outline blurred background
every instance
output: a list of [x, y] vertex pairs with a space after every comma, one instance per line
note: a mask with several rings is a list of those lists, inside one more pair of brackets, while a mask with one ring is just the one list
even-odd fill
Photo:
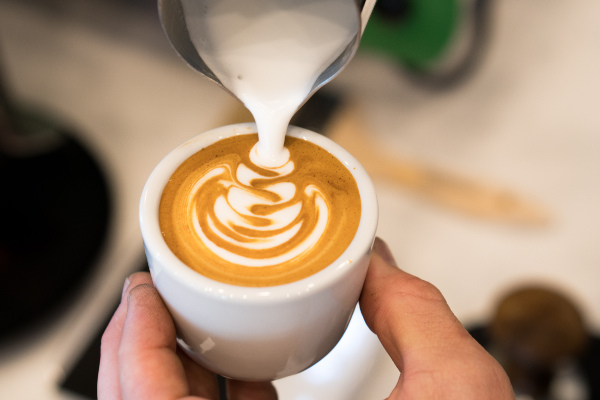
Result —
[[[599, 399], [600, 237], [600, 3], [594, 0], [502, 0], [379, 0], [356, 57], [342, 74], [316, 94], [297, 115], [293, 123], [320, 131], [344, 146], [362, 162], [374, 179], [380, 203], [379, 235], [387, 241], [402, 268], [437, 285], [462, 323], [508, 370], [519, 399], [588, 400]], [[137, 221], [138, 200], [146, 179], [157, 162], [179, 143], [207, 129], [251, 118], [239, 103], [188, 67], [170, 47], [160, 27], [155, 0], [0, 0], [0, 377], [0, 399], [94, 399], [100, 335], [117, 303], [125, 276], [146, 266]], [[282, 399], [374, 399], [387, 397], [399, 374], [357, 313], [340, 345], [321, 363], [299, 375], [276, 382]]]

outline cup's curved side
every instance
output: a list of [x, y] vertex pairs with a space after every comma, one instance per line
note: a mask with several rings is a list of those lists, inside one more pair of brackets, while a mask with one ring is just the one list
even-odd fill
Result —
[[192, 358], [212, 371], [231, 378], [250, 381], [262, 381], [282, 378], [302, 371], [326, 356], [340, 340], [355, 308], [361, 290], [370, 256], [365, 253], [336, 284], [318, 292], [313, 296], [305, 296], [286, 303], [242, 304], [235, 302], [220, 301], [204, 292], [193, 291], [183, 287], [170, 274], [160, 274], [154, 281], [173, 317], [176, 324], [180, 345]]

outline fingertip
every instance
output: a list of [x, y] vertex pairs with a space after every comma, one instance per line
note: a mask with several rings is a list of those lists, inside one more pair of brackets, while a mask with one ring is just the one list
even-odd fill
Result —
[[397, 264], [388, 245], [382, 238], [376, 237], [373, 246], [373, 252], [383, 259], [387, 263], [397, 268]]
[[[152, 283], [152, 278], [149, 272], [136, 272], [132, 274], [127, 278], [131, 283]], [[130, 283], [131, 288], [135, 286], [135, 284], [131, 285]]]
[[404, 274], [401, 270], [397, 268], [396, 263], [387, 244], [381, 238], [377, 237], [373, 244], [373, 251], [367, 273], [360, 299], [360, 308], [367, 324], [371, 330], [377, 333], [375, 319], [382, 314], [383, 306], [391, 300], [389, 298], [394, 292], [392, 288], [397, 281], [398, 275]]
[[[128, 304], [128, 308], [132, 307], [135, 304], [140, 302], [143, 303], [152, 303], [148, 305], [151, 307], [162, 306], [162, 300], [155, 287], [150, 283], [141, 283], [134, 286], [129, 290], [127, 298]], [[159, 304], [156, 304], [158, 300]]]
[[135, 332], [132, 336], [127, 335], [125, 338], [133, 340], [132, 345], [150, 345], [156, 347], [163, 346], [163, 347], [175, 349], [175, 329], [170, 315], [163, 301], [155, 287], [150, 283], [145, 282], [134, 285], [133, 280], [127, 295], [127, 315], [124, 326], [124, 332], [128, 333]]
[[376, 287], [395, 277], [400, 277], [407, 274], [406, 272], [399, 268], [393, 255], [389, 247], [385, 241], [378, 237], [376, 237], [373, 246], [373, 250], [365, 282], [365, 288], [371, 290], [375, 290], [374, 287]]
[[137, 272], [128, 276], [125, 280], [122, 292], [122, 300], [127, 298], [131, 290], [137, 286], [143, 284], [152, 284], [152, 278], [148, 272]]

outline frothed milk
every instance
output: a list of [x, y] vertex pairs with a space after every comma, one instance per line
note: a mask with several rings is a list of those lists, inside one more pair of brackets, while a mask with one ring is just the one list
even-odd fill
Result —
[[289, 156], [283, 146], [287, 127], [293, 115], [306, 99], [319, 75], [337, 58], [353, 39], [359, 29], [360, 19], [355, 0], [222, 0], [206, 1], [182, 0], [187, 27], [193, 43], [203, 60], [224, 85], [241, 100], [253, 115], [258, 127], [259, 145], [256, 149], [261, 163], [268, 167], [278, 167], [284, 164]]

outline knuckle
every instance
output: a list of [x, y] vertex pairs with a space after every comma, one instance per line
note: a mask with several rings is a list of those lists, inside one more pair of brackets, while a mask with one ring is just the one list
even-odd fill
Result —
[[421, 299], [426, 301], [445, 302], [445, 298], [441, 292], [436, 286], [429, 282], [419, 278], [411, 276], [410, 281], [405, 283], [401, 289], [402, 294], [405, 296], [409, 296]]
[[439, 289], [434, 285], [427, 281], [412, 275], [406, 275], [394, 279], [390, 279], [383, 283], [382, 292], [382, 301], [386, 303], [393, 303], [406, 300], [416, 300], [438, 302], [440, 301], [445, 302], [445, 298]]
[[388, 325], [390, 317], [396, 315], [399, 310], [414, 312], [418, 310], [424, 311], [434, 309], [438, 309], [440, 304], [443, 304], [443, 310], [447, 307], [445, 298], [439, 289], [434, 285], [429, 282], [414, 276], [409, 275], [395, 279], [391, 279], [385, 282], [381, 288], [381, 293], [378, 297], [376, 302], [373, 306], [373, 319], [375, 326], [384, 325]]

